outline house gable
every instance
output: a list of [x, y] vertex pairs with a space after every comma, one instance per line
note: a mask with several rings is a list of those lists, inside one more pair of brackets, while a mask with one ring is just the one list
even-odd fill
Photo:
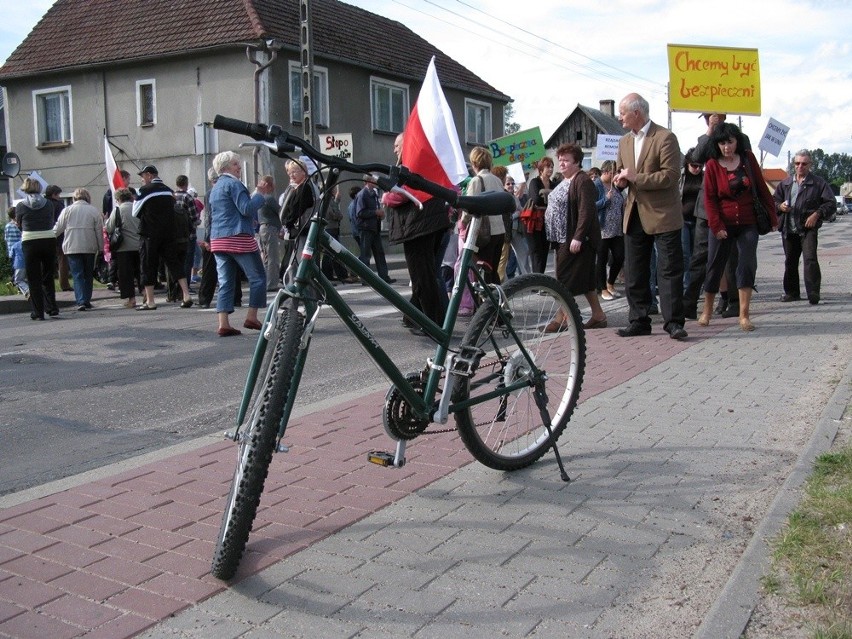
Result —
[[597, 135], [601, 134], [622, 136], [626, 132], [617, 118], [601, 110], [578, 104], [572, 112], [562, 123], [545, 143], [546, 148], [555, 148], [564, 143], [570, 143], [577, 144], [586, 149], [597, 147]]

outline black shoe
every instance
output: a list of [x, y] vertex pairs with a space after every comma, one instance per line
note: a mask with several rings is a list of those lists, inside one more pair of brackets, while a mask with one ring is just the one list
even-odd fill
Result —
[[403, 316], [400, 322], [405, 328], [411, 329], [416, 328], [416, 326], [407, 316]]
[[59, 315], [59, 311], [58, 309], [55, 309], [47, 311], [48, 316], [53, 317], [55, 317]]
[[394, 284], [397, 280], [394, 278], [390, 278], [390, 277], [386, 279], [383, 278], [386, 283], [389, 284]]
[[722, 311], [721, 316], [725, 318], [739, 317], [739, 304], [731, 304], [729, 303], [726, 308]]
[[617, 330], [617, 334], [622, 337], [644, 336], [651, 334], [652, 330], [650, 325], [641, 324], [637, 322], [633, 322], [628, 327], [622, 328]]
[[44, 321], [45, 319], [44, 315], [39, 315], [34, 312], [30, 313], [31, 320], [38, 321]]
[[818, 305], [820, 300], [819, 296], [811, 296], [808, 298], [809, 304], [814, 305]]
[[721, 315], [724, 312], [728, 305], [728, 300], [724, 298], [720, 298], [715, 309], [714, 310], [715, 314]]
[[687, 338], [688, 334], [681, 325], [673, 324], [667, 331], [672, 339], [679, 340], [683, 340]]
[[785, 303], [789, 302], [798, 301], [801, 299], [800, 296], [796, 296], [788, 294], [785, 293], [785, 294], [781, 296], [780, 301]]
[[84, 304], [84, 305], [87, 310], [92, 309], [94, 308], [92, 304], [89, 302], [88, 302]]
[[684, 318], [686, 319], [693, 320], [697, 320], [697, 309], [692, 309], [684, 312]]

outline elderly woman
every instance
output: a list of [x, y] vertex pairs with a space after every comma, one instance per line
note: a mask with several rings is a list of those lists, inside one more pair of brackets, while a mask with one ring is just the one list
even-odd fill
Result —
[[226, 151], [215, 156], [212, 165], [219, 177], [209, 195], [210, 217], [210, 250], [215, 256], [219, 286], [217, 298], [218, 335], [224, 337], [242, 334], [239, 330], [230, 326], [228, 317], [234, 310], [234, 287], [239, 285], [237, 274], [238, 267], [247, 275], [250, 288], [249, 307], [243, 327], [260, 331], [261, 325], [257, 317], [258, 309], [266, 305], [266, 283], [265, 272], [258, 245], [254, 236], [258, 210], [264, 203], [264, 197], [260, 193], [250, 196], [247, 187], [240, 181], [242, 164], [241, 158], [236, 152]]
[[44, 320], [45, 311], [49, 316], [57, 316], [59, 312], [55, 297], [56, 235], [54, 229], [54, 205], [41, 194], [41, 184], [33, 178], [28, 177], [24, 181], [21, 189], [25, 195], [24, 200], [16, 205], [16, 220], [22, 231], [21, 243], [27, 279], [30, 287], [31, 320]]
[[94, 269], [96, 256], [104, 250], [103, 217], [100, 211], [91, 204], [91, 196], [85, 188], [79, 188], [74, 191], [72, 204], [64, 208], [56, 222], [54, 232], [58, 235], [64, 235], [62, 249], [68, 259], [73, 281], [75, 300], [78, 311], [85, 311], [92, 308], [91, 300], [93, 288]]
[[[583, 150], [575, 144], [562, 144], [556, 151], [559, 170], [564, 178], [550, 194], [545, 215], [545, 229], [548, 241], [557, 243], [556, 258], [556, 277], [574, 296], [582, 294], [586, 297], [592, 312], [590, 319], [582, 325], [586, 329], [606, 328], [607, 319], [598, 299], [595, 278], [595, 261], [601, 234], [596, 205], [598, 193], [596, 186], [586, 173], [581, 170]], [[561, 311], [545, 327], [545, 333], [558, 333], [568, 328], [567, 319]]]
[[126, 301], [122, 304], [127, 308], [135, 308], [136, 302], [135, 295], [137, 282], [141, 281], [139, 220], [132, 215], [133, 199], [130, 189], [126, 188], [116, 189], [115, 198], [117, 205], [107, 221], [106, 226], [107, 233], [111, 234], [120, 223], [122, 230], [123, 240], [118, 249], [112, 251], [112, 257], [116, 260], [120, 298]]
[[284, 264], [288, 264], [294, 259], [298, 260], [305, 242], [308, 230], [307, 222], [315, 204], [314, 190], [308, 178], [307, 168], [301, 161], [292, 159], [284, 165], [290, 182], [282, 197], [283, 201], [281, 209], [282, 224], [288, 232], [290, 240], [284, 260]]
[[698, 322], [703, 326], [709, 325], [714, 301], [732, 247], [735, 243], [740, 254], [736, 272], [736, 285], [739, 295], [739, 326], [744, 331], [753, 331], [755, 327], [750, 320], [750, 304], [757, 271], [757, 248], [759, 236], [756, 224], [755, 193], [769, 215], [772, 231], [778, 228], [775, 203], [763, 178], [759, 164], [747, 144], [745, 137], [736, 125], [727, 122], [716, 127], [711, 137], [710, 158], [705, 165], [704, 200], [709, 229], [707, 271], [704, 286], [705, 293], [704, 308]]

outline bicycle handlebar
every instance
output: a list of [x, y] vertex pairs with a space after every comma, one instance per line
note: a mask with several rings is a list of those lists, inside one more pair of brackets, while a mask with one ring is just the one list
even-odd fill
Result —
[[255, 140], [272, 143], [276, 147], [272, 152], [279, 157], [300, 150], [310, 158], [336, 169], [358, 173], [381, 173], [376, 182], [384, 191], [389, 191], [395, 186], [405, 185], [438, 198], [458, 208], [463, 208], [473, 215], [497, 215], [515, 211], [515, 200], [513, 196], [503, 191], [488, 192], [474, 196], [462, 196], [458, 192], [431, 181], [403, 166], [393, 166], [376, 163], [357, 165], [336, 156], [325, 155], [304, 140], [289, 133], [277, 125], [268, 125], [260, 123], [252, 123], [216, 114], [213, 123], [213, 128], [227, 131], [249, 137]]

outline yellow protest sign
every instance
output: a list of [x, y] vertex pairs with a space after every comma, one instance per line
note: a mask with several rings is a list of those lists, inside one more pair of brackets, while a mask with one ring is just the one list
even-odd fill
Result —
[[714, 112], [761, 115], [760, 72], [758, 50], [690, 45], [667, 44], [670, 82], [670, 108], [674, 111]]

